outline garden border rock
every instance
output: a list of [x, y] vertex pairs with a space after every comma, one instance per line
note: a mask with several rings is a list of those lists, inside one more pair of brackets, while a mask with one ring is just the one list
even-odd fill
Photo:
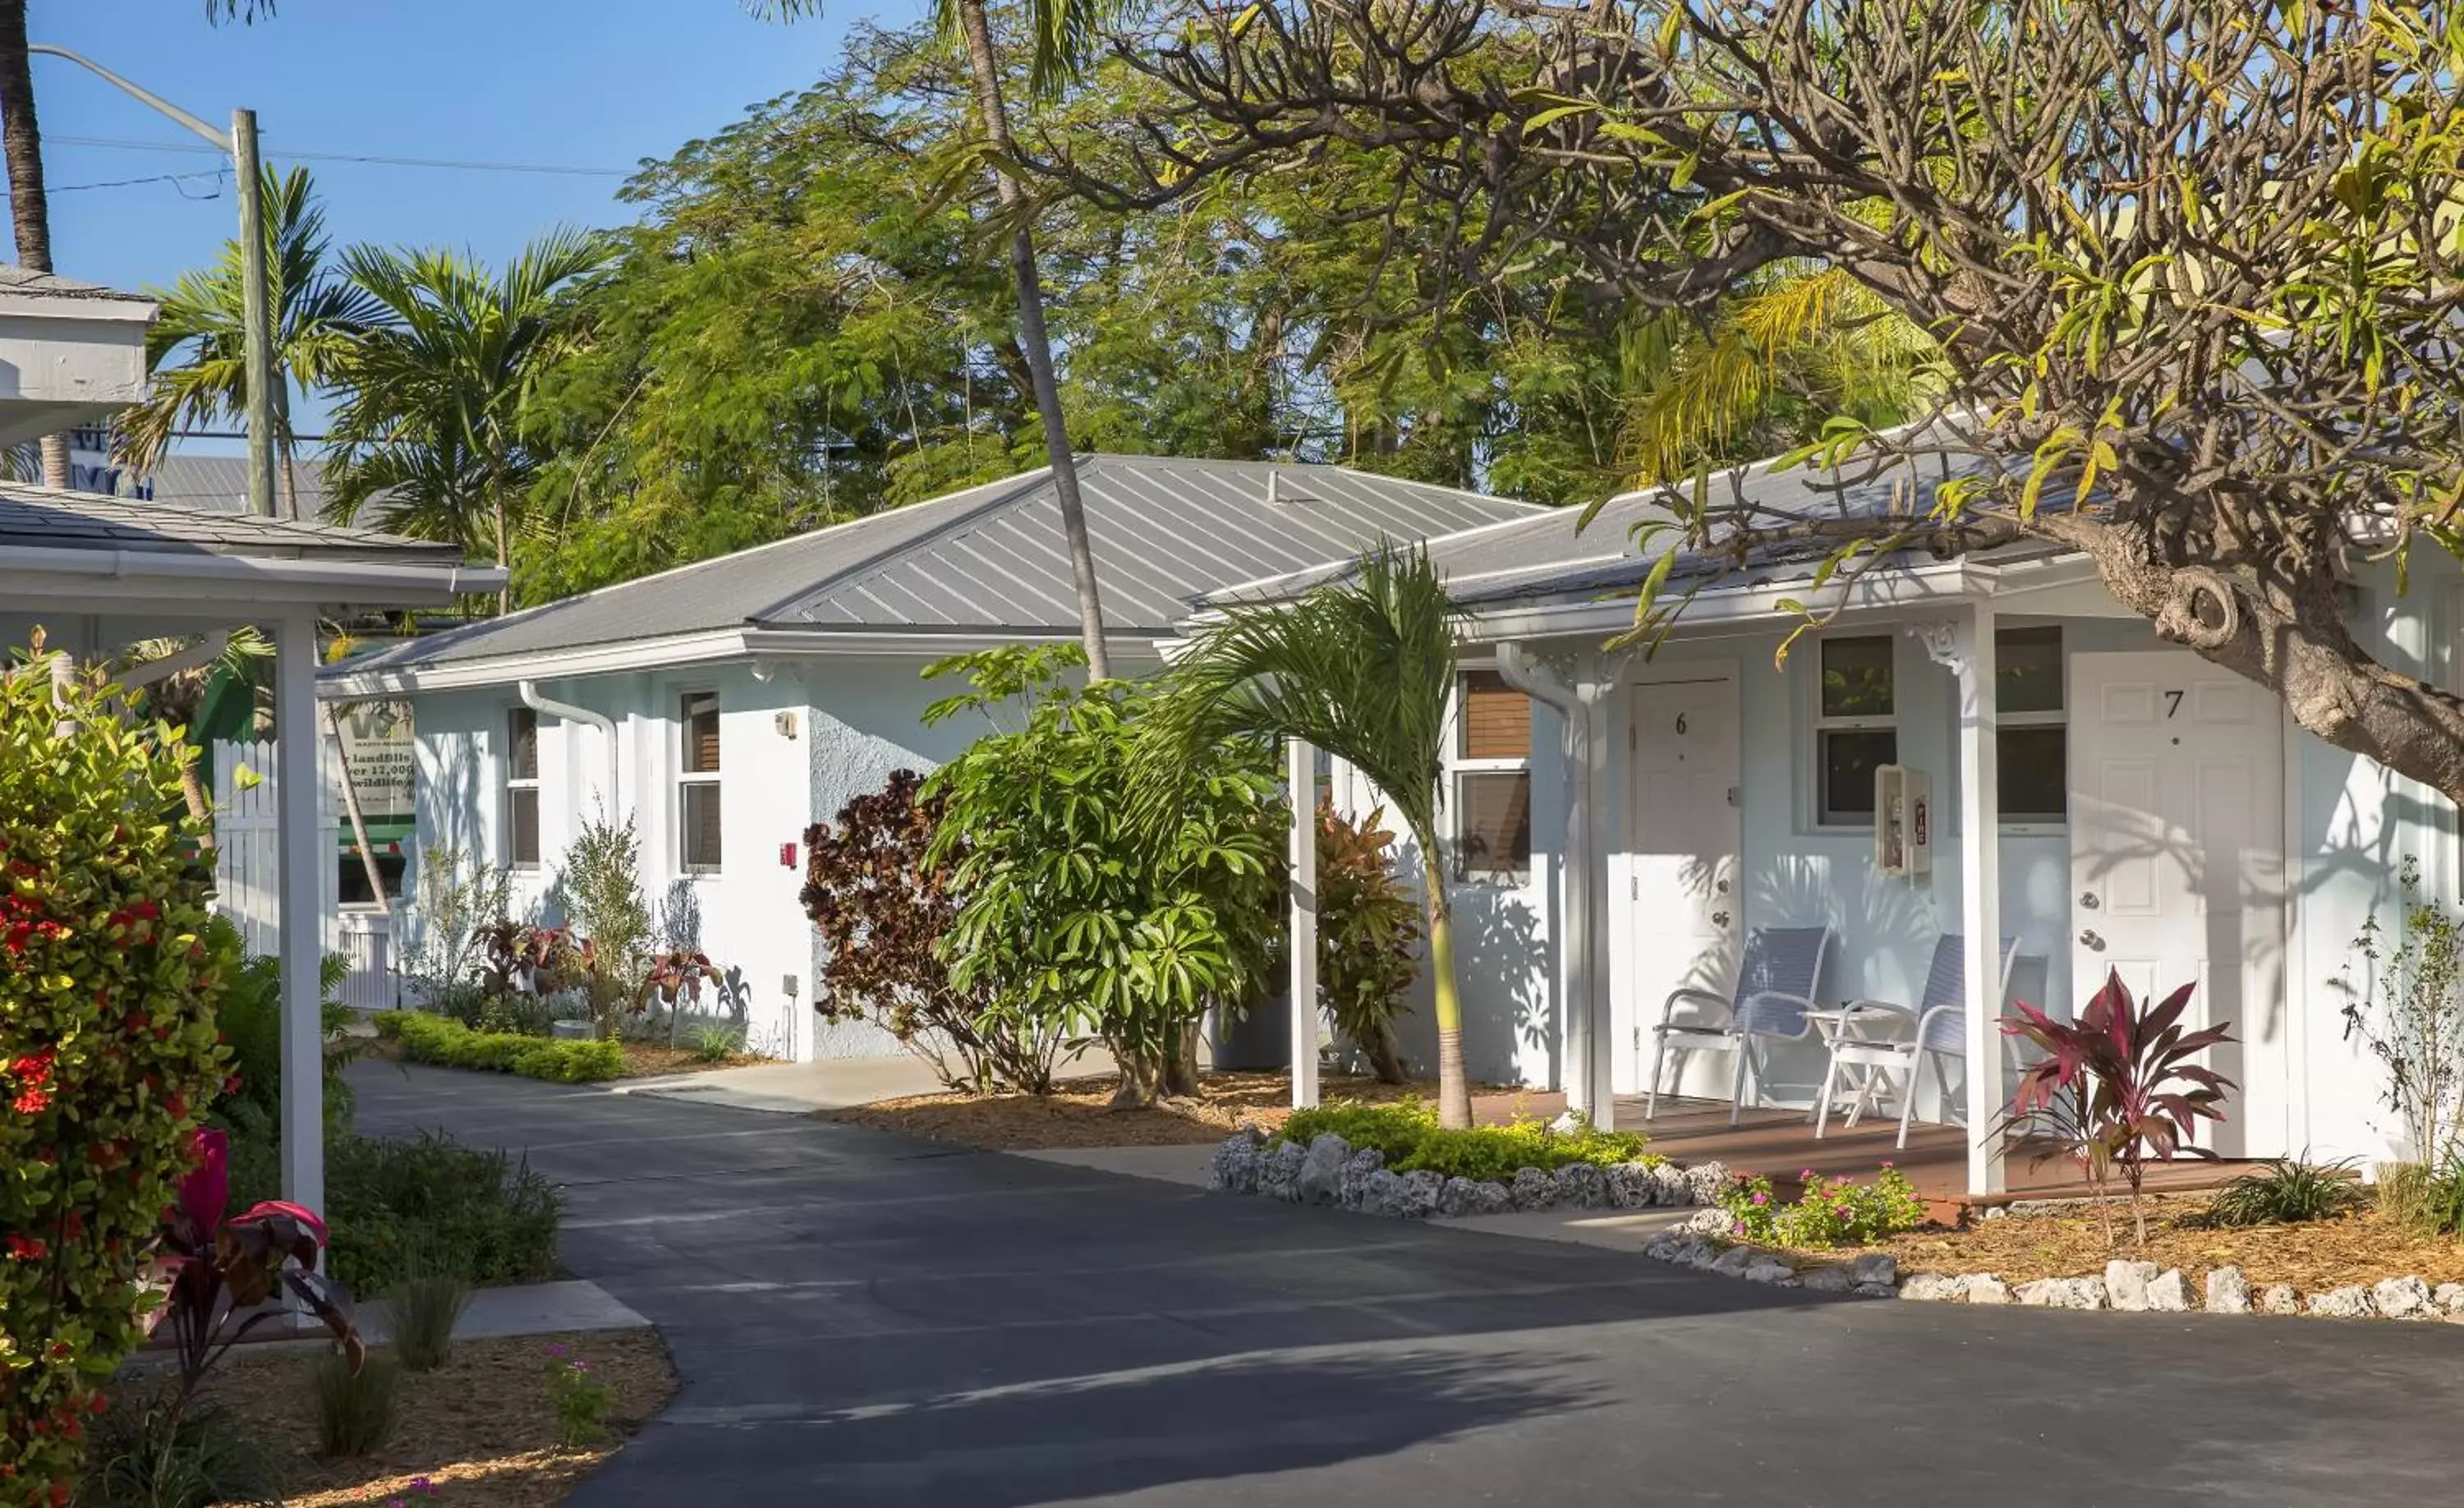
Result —
[[1373, 1148], [1354, 1149], [1335, 1132], [1321, 1133], [1305, 1147], [1291, 1142], [1273, 1143], [1254, 1126], [1245, 1126], [1217, 1146], [1209, 1160], [1208, 1189], [1319, 1205], [1393, 1217], [1461, 1216], [1546, 1210], [1610, 1211], [1713, 1206], [1729, 1174], [1717, 1161], [1682, 1169], [1656, 1156], [1615, 1165], [1571, 1164], [1552, 1170], [1525, 1167], [1507, 1183], [1442, 1177], [1434, 1173], [1398, 1174], [1383, 1169], [1383, 1155]]

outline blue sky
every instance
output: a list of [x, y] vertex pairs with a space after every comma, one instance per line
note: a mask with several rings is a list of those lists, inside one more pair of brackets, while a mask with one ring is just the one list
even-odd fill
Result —
[[[250, 27], [207, 25], [202, 0], [31, 0], [30, 39], [74, 49], [199, 116], [222, 124], [234, 105], [256, 108], [268, 159], [295, 151], [627, 169], [738, 119], [748, 106], [811, 82], [832, 64], [847, 21], [870, 15], [891, 21], [919, 13], [918, 0], [862, 0], [789, 27], [750, 19], [736, 0], [280, 0], [276, 16]], [[45, 137], [55, 265], [65, 274], [129, 288], [165, 283], [210, 258], [236, 225], [236, 203], [212, 156], [91, 144], [69, 139], [204, 143], [65, 59], [34, 58], [35, 96]], [[312, 161], [335, 240], [448, 244], [498, 260], [554, 223], [616, 224], [630, 214], [613, 196], [623, 178], [444, 169]], [[188, 174], [178, 182], [121, 182]]]

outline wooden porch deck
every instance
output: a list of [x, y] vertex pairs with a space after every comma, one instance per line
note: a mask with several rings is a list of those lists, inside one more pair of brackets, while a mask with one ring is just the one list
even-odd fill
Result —
[[[1836, 1115], [1827, 1134], [1817, 1141], [1804, 1110], [1749, 1108], [1731, 1127], [1727, 1102], [1661, 1096], [1657, 1119], [1645, 1122], [1641, 1096], [1618, 1097], [1615, 1128], [1644, 1133], [1654, 1150], [1684, 1165], [1718, 1160], [1735, 1172], [1769, 1176], [1784, 1192], [1793, 1192], [1805, 1169], [1829, 1177], [1870, 1178], [1884, 1161], [1892, 1163], [1928, 1202], [1937, 1206], [1999, 1204], [2021, 1199], [2084, 1196], [2089, 1191], [2066, 1159], [2051, 1159], [2032, 1167], [2028, 1156], [2014, 1153], [2006, 1163], [2007, 1193], [1981, 1200], [1967, 1196], [1966, 1132], [1962, 1126], [1917, 1124], [1904, 1149], [1896, 1147], [1896, 1119], [1869, 1117], [1851, 1130]], [[2251, 1168], [2251, 1162], [2235, 1160], [2189, 1160], [2151, 1169], [2145, 1186], [2151, 1193], [2212, 1190]], [[1484, 1096], [1475, 1104], [1479, 1119], [1504, 1121], [1516, 1112], [1551, 1118], [1565, 1106], [1562, 1094]]]

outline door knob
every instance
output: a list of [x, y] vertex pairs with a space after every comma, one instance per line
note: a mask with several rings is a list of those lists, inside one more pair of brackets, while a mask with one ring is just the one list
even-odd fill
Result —
[[2080, 944], [2094, 951], [2102, 951], [2105, 946], [2103, 939], [2093, 930], [2081, 930], [2079, 939]]
[[2084, 892], [2079, 895], [2078, 903], [2082, 909], [2096, 909], [2100, 904], [2098, 896], [2092, 892]]
[[1731, 920], [1728, 912], [1723, 910], [1712, 913], [1711, 919], [1716, 927], [1727, 928]]
[[1730, 881], [1723, 877], [1717, 881], [1715, 886], [1716, 892], [1724, 895], [1729, 892], [1730, 886]]

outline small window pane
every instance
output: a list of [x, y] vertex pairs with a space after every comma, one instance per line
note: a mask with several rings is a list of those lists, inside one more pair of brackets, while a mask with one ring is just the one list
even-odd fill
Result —
[[1457, 776], [1458, 877], [1477, 876], [1521, 880], [1529, 877], [1531, 852], [1529, 800], [1530, 777], [1528, 772], [1468, 773]]
[[[355, 846], [346, 846], [341, 857], [338, 902], [346, 906], [366, 906], [375, 904], [375, 896], [368, 883], [365, 866]], [[406, 862], [404, 856], [381, 851], [373, 855], [388, 899], [399, 899], [402, 895]]]
[[721, 865], [720, 787], [715, 781], [682, 785], [683, 865], [689, 869], [716, 869]]
[[509, 863], [516, 865], [537, 865], [539, 860], [539, 791], [534, 787], [508, 791], [510, 852]]
[[1460, 684], [1461, 711], [1458, 734], [1459, 757], [1479, 759], [1525, 759], [1530, 757], [1530, 698], [1509, 687], [1496, 671], [1477, 670], [1463, 673]]
[[2002, 820], [2060, 822], [2066, 820], [2066, 729], [2058, 726], [2004, 728], [1997, 731], [1997, 760], [2000, 813]]
[[714, 774], [720, 770], [720, 737], [717, 697], [710, 693], [694, 693], [683, 697], [683, 720], [686, 727], [684, 759], [685, 771], [692, 774]]
[[2063, 674], [2060, 627], [2053, 626], [2003, 630], [1996, 633], [1996, 665], [1995, 688], [1998, 710], [2007, 712], [2054, 712], [2063, 710]]
[[1818, 820], [1825, 824], [1871, 823], [1875, 811], [1874, 771], [1897, 760], [1896, 731], [1826, 731], [1819, 735], [1821, 758], [1819, 773]]
[[510, 778], [530, 780], [539, 778], [539, 757], [537, 713], [529, 707], [517, 707], [510, 711]]
[[1821, 715], [1828, 717], [1888, 717], [1894, 710], [1893, 643], [1888, 636], [1827, 639], [1821, 642]]

